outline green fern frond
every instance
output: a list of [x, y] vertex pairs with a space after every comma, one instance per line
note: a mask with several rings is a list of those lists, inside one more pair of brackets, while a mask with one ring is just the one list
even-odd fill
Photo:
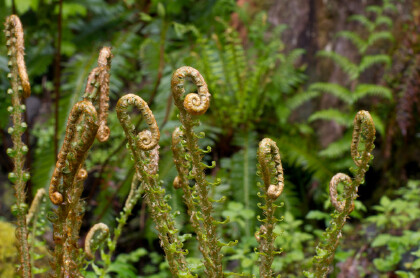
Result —
[[325, 57], [330, 59], [334, 61], [349, 77], [350, 80], [354, 80], [358, 78], [358, 67], [347, 58], [335, 52], [329, 51], [318, 51], [317, 56]]
[[375, 24], [369, 20], [366, 16], [360, 14], [356, 14], [349, 17], [350, 22], [351, 21], [355, 21], [358, 22], [364, 26], [369, 31], [373, 31], [375, 27]]
[[364, 53], [366, 51], [367, 47], [367, 45], [364, 39], [362, 38], [354, 32], [350, 31], [341, 31], [337, 33], [337, 36], [343, 38], [347, 39], [355, 45], [360, 53]]
[[390, 17], [383, 15], [379, 16], [378, 16], [375, 21], [375, 25], [378, 26], [385, 25], [389, 28], [392, 28], [393, 24], [393, 23]]
[[309, 91], [296, 94], [286, 100], [286, 107], [290, 109], [290, 111], [294, 110], [295, 109], [307, 101], [308, 101], [318, 96], [320, 92], [316, 91], [310, 91], [309, 89]]
[[319, 155], [322, 157], [332, 159], [338, 158], [345, 154], [349, 152], [349, 145], [351, 144], [352, 136], [351, 132], [347, 132], [343, 137], [338, 140], [334, 142], [329, 144], [325, 149], [319, 152]]
[[309, 91], [320, 91], [322, 92], [331, 94], [335, 96], [346, 103], [351, 104], [353, 103], [353, 98], [350, 91], [346, 88], [338, 84], [332, 83], [331, 83], [318, 82], [313, 84], [309, 87]]
[[370, 113], [376, 128], [377, 132], [381, 134], [381, 135], [385, 135], [385, 125], [383, 121], [381, 119], [376, 113], [372, 112]]
[[324, 110], [321, 110], [314, 113], [309, 117], [308, 121], [313, 122], [311, 121], [319, 120], [323, 120], [334, 121], [339, 124], [342, 125], [347, 126], [347, 127], [352, 125], [353, 121], [353, 117], [336, 109], [328, 109]]
[[394, 42], [394, 37], [391, 32], [387, 31], [378, 31], [380, 32], [375, 32], [370, 35], [368, 39], [367, 46], [368, 47], [369, 47], [373, 45], [377, 42], [381, 40], [385, 40], [387, 41]]
[[381, 6], [375, 5], [371, 5], [366, 8], [366, 12], [371, 12], [376, 14], [376, 16], [378, 16], [382, 14], [383, 12], [383, 8]]
[[390, 89], [379, 85], [371, 84], [359, 84], [356, 88], [353, 93], [354, 102], [356, 102], [361, 99], [367, 96], [379, 96], [388, 99], [392, 99], [392, 93]]
[[305, 49], [297, 48], [299, 49], [294, 49], [287, 54], [284, 62], [291, 65], [296, 63], [306, 52], [306, 50]]
[[314, 172], [314, 177], [322, 181], [326, 181], [331, 177], [332, 173], [326, 163], [318, 157], [313, 150], [314, 146], [312, 146], [306, 142], [303, 138], [296, 137], [291, 140], [290, 136], [285, 136], [275, 139], [278, 146], [281, 151], [282, 156], [288, 161], [292, 161], [303, 168]]
[[387, 2], [389, 3], [385, 3], [383, 6], [383, 10], [385, 11], [396, 12], [398, 11], [395, 5], [391, 3]]
[[377, 64], [384, 63], [387, 68], [391, 66], [391, 60], [390, 56], [383, 54], [380, 54], [376, 55], [367, 55], [363, 57], [360, 64], [359, 65], [359, 74], [363, 73], [366, 69], [372, 66]]

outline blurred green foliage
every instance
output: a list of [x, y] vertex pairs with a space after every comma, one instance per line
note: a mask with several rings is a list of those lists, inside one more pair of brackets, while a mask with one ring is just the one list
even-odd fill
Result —
[[[284, 191], [280, 199], [286, 205], [276, 213], [285, 217], [275, 230], [282, 234], [276, 240], [276, 247], [283, 249], [283, 253], [275, 258], [272, 268], [288, 277], [299, 277], [314, 250], [317, 236], [330, 218], [323, 205], [328, 198], [326, 186], [334, 171], [346, 171], [349, 162], [345, 157], [351, 137], [348, 130], [339, 140], [321, 149], [314, 120], [332, 120], [347, 130], [356, 112], [361, 107], [376, 112], [375, 123], [383, 141], [390, 124], [387, 113], [395, 98], [394, 93], [383, 85], [383, 80], [364, 81], [363, 74], [368, 67], [375, 65], [388, 70], [393, 64], [393, 51], [398, 48], [399, 40], [394, 47], [373, 44], [380, 39], [392, 40], [395, 26], [384, 11], [389, 2], [366, 9], [366, 15], [356, 15], [350, 18], [365, 27], [365, 32], [342, 31], [336, 36], [351, 41], [360, 54], [356, 62], [337, 53], [321, 51], [318, 55], [329, 58], [349, 76], [347, 84], [317, 83], [307, 84], [307, 66], [303, 62], [304, 49], [287, 50], [281, 38], [287, 26], [270, 24], [264, 11], [253, 12], [246, 7], [238, 8], [234, 0], [203, 0], [157, 1], [133, 0], [117, 1], [95, 0], [71, 0], [63, 2], [62, 75], [58, 138], [63, 138], [66, 119], [72, 106], [81, 99], [87, 75], [96, 64], [97, 52], [104, 44], [112, 47], [114, 58], [112, 63], [110, 93], [112, 112], [118, 98], [128, 92], [136, 94], [148, 101], [161, 129], [160, 177], [167, 186], [171, 206], [181, 212], [176, 221], [184, 233], [191, 232], [181, 194], [170, 186], [176, 174], [170, 150], [171, 134], [177, 123], [169, 88], [172, 71], [181, 66], [190, 65], [198, 69], [207, 81], [212, 98], [210, 109], [202, 119], [202, 128], [207, 136], [203, 143], [212, 147], [213, 153], [204, 159], [218, 161], [218, 166], [209, 172], [210, 179], [222, 178], [222, 184], [212, 189], [212, 199], [227, 196], [228, 201], [215, 206], [217, 220], [229, 216], [232, 221], [219, 231], [224, 241], [241, 239], [237, 247], [224, 247], [226, 269], [257, 274], [257, 256], [254, 252], [257, 242], [251, 233], [258, 224], [254, 215], [259, 214], [255, 172], [257, 142], [266, 135], [275, 138], [281, 152], [286, 178]], [[54, 57], [57, 33], [57, 1], [47, 0], [14, 1], [0, 0], [0, 22], [12, 12], [13, 2], [25, 29], [26, 61], [34, 96], [42, 105], [31, 109], [41, 112], [34, 118], [30, 131], [32, 191], [48, 186], [55, 163], [53, 144], [54, 131], [53, 100]], [[411, 181], [407, 187], [396, 191], [397, 200], [384, 196], [374, 211], [363, 212], [363, 204], [357, 203], [352, 218], [361, 219], [366, 214], [372, 215], [366, 221], [375, 227], [375, 235], [368, 239], [378, 256], [369, 271], [381, 273], [395, 272], [403, 278], [418, 274], [418, 228], [415, 224], [419, 201], [416, 197], [417, 183]], [[90, 176], [83, 196], [89, 204], [83, 229], [101, 221], [112, 227], [128, 193], [134, 172], [124, 137], [115, 113], [111, 112], [108, 121], [112, 136], [106, 144], [94, 145], [86, 163]], [[136, 206], [120, 241], [110, 272], [119, 277], [169, 277], [169, 270], [158, 244], [157, 235], [142, 203]], [[313, 103], [323, 93], [334, 95], [344, 104], [340, 109], [312, 110], [309, 116], [300, 110], [303, 104]], [[5, 129], [8, 124], [7, 107], [11, 104], [5, 93], [0, 95], [0, 128]], [[197, 265], [196, 273], [202, 272], [195, 240], [188, 240], [184, 243], [190, 251], [189, 260]], [[244, 33], [230, 25], [232, 12], [238, 13]], [[7, 72], [6, 47], [0, 47], [0, 70]], [[353, 255], [347, 249], [347, 241], [337, 255], [343, 262]], [[0, 74], [0, 91], [6, 91], [8, 84], [5, 74]], [[376, 99], [378, 95], [386, 100], [379, 104], [364, 99]], [[87, 277], [96, 277], [94, 264], [88, 271]], [[412, 259], [408, 265], [401, 262], [406, 254]], [[1, 136], [0, 141], [7, 145], [7, 137]], [[376, 168], [379, 176], [385, 170]], [[0, 44], [6, 43], [1, 35]]]

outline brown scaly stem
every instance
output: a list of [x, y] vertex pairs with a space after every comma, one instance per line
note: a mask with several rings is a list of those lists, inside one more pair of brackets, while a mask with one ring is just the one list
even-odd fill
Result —
[[278, 206], [274, 202], [282, 193], [284, 186], [284, 181], [283, 170], [279, 150], [275, 142], [269, 138], [265, 138], [260, 142], [258, 152], [258, 159], [261, 177], [265, 185], [259, 185], [263, 190], [263, 194], [259, 196], [265, 200], [265, 205], [258, 205], [263, 211], [266, 218], [261, 220], [264, 224], [260, 226], [260, 230], [255, 233], [256, 238], [259, 243], [260, 270], [260, 277], [273, 277], [273, 272], [271, 268], [275, 255], [282, 252], [275, 251], [274, 242], [277, 236], [274, 232], [275, 225], [278, 220], [275, 216], [275, 210]]
[[78, 232], [80, 228], [81, 219], [83, 215], [83, 205], [78, 201], [83, 190], [83, 182], [87, 176], [87, 172], [82, 167], [88, 151], [93, 143], [98, 129], [97, 120], [97, 114], [95, 109], [89, 101], [84, 100], [79, 102], [73, 107], [68, 120], [64, 142], [58, 156], [58, 160], [50, 183], [49, 194], [50, 200], [59, 207], [55, 211], [56, 215], [50, 219], [53, 223], [54, 232], [53, 236], [55, 244], [53, 268], [50, 276], [55, 277], [78, 277], [80, 263], [77, 258], [77, 244]]
[[25, 203], [26, 199], [25, 188], [30, 176], [24, 169], [25, 159], [25, 155], [28, 151], [28, 147], [22, 142], [22, 135], [27, 127], [26, 123], [22, 121], [22, 112], [25, 110], [24, 99], [30, 95], [31, 91], [25, 64], [24, 59], [24, 42], [22, 25], [19, 19], [16, 15], [11, 15], [6, 19], [5, 26], [5, 32], [7, 43], [10, 73], [8, 75], [12, 87], [7, 92], [12, 96], [12, 106], [7, 109], [11, 114], [13, 122], [13, 126], [8, 130], [11, 135], [13, 143], [13, 149], [7, 149], [7, 153], [12, 159], [14, 166], [13, 172], [9, 173], [9, 179], [14, 184], [16, 203], [12, 208], [13, 213], [17, 215], [17, 221], [16, 236], [18, 244], [19, 263], [18, 272], [21, 277], [32, 277], [31, 270], [31, 260], [29, 251], [28, 236], [28, 231], [26, 222], [27, 204]]
[[[338, 173], [331, 179], [330, 186], [330, 190], [331, 202], [335, 208], [330, 225], [324, 233], [324, 241], [319, 244], [316, 249], [317, 253], [313, 260], [314, 264], [312, 272], [304, 272], [307, 277], [323, 278], [327, 276], [334, 259], [334, 255], [340, 239], [342, 235], [342, 229], [349, 215], [354, 210], [354, 201], [357, 197], [357, 193], [359, 185], [364, 183], [364, 176], [369, 167], [369, 162], [374, 158], [371, 154], [374, 147], [375, 131], [375, 126], [369, 112], [365, 111], [359, 111], [354, 120], [354, 128], [351, 147], [351, 154], [357, 168], [351, 171], [355, 174], [354, 180], [342, 173]], [[337, 186], [341, 181], [345, 186], [342, 201], [339, 200], [337, 194]], [[360, 155], [359, 151], [359, 142], [364, 141], [364, 149]]]
[[83, 95], [83, 99], [92, 102], [98, 114], [98, 124], [99, 128], [96, 137], [100, 142], [104, 142], [108, 140], [110, 134], [110, 130], [107, 125], [107, 121], [109, 105], [109, 86], [110, 78], [111, 60], [113, 56], [109, 47], [103, 47], [99, 54], [98, 62], [98, 66], [92, 70], [88, 78], [84, 96]]
[[[210, 103], [210, 95], [208, 91], [207, 85], [199, 72], [195, 68], [185, 66], [176, 70], [172, 77], [171, 84], [171, 88], [174, 101], [180, 112], [179, 117], [182, 124], [182, 130], [185, 136], [186, 145], [192, 165], [191, 175], [195, 182], [195, 189], [197, 193], [199, 206], [202, 212], [197, 212], [197, 217], [202, 219], [202, 224], [201, 231], [196, 230], [196, 234], [203, 233], [205, 240], [201, 246], [200, 250], [204, 250], [203, 255], [205, 256], [204, 264], [206, 268], [205, 272], [208, 277], [224, 277], [223, 270], [221, 248], [224, 245], [218, 240], [216, 227], [217, 221], [212, 217], [211, 213], [213, 208], [209, 198], [209, 184], [205, 176], [204, 170], [213, 166], [208, 166], [201, 162], [203, 150], [199, 149], [197, 137], [200, 137], [194, 133], [193, 127], [199, 124], [191, 118], [194, 115], [201, 115], [205, 113], [209, 107]], [[183, 100], [182, 96], [185, 94], [184, 83], [186, 78], [191, 77], [193, 83], [197, 86], [198, 94], [192, 93], [188, 94]], [[206, 258], [206, 252], [209, 252], [209, 259]]]
[[[145, 197], [158, 232], [162, 248], [164, 249], [171, 273], [176, 277], [192, 277], [186, 263], [185, 256], [186, 252], [182, 248], [183, 244], [179, 238], [172, 215], [170, 214], [171, 208], [164, 199], [164, 189], [160, 186], [157, 173], [158, 147], [158, 142], [160, 137], [160, 133], [153, 114], [144, 100], [134, 94], [129, 94], [119, 99], [116, 109], [118, 118], [123, 128], [128, 140], [128, 144], [135, 162], [136, 171], [142, 182], [145, 193]], [[136, 134], [135, 127], [127, 111], [129, 106], [134, 106], [139, 109], [148, 125], [150, 130], [144, 130]]]

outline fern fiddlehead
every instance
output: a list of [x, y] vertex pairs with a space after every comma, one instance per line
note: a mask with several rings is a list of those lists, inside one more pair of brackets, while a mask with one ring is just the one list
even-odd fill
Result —
[[111, 60], [113, 56], [109, 47], [103, 47], [100, 51], [98, 61], [98, 66], [92, 70], [88, 78], [84, 96], [83, 95], [83, 99], [91, 101], [95, 108], [98, 114], [98, 122], [99, 128], [96, 137], [98, 141], [103, 142], [108, 140], [110, 133], [110, 128], [106, 125], [107, 121], [109, 105], [109, 80], [110, 76]]
[[[176, 277], [191, 277], [184, 255], [186, 253], [182, 248], [182, 243], [178, 236], [174, 221], [170, 213], [171, 208], [164, 198], [164, 190], [159, 184], [157, 172], [157, 163], [159, 154], [158, 149], [158, 144], [160, 133], [156, 121], [152, 112], [145, 101], [141, 98], [132, 94], [128, 94], [118, 101], [116, 109], [118, 118], [123, 128], [128, 140], [128, 145], [135, 162], [136, 171], [141, 180], [145, 193], [147, 203], [158, 232], [162, 247], [164, 249], [171, 273]], [[128, 106], [134, 106], [139, 109], [149, 127], [149, 130], [144, 130], [136, 134], [135, 128], [128, 113]]]
[[[213, 208], [209, 198], [209, 184], [205, 176], [204, 170], [214, 166], [208, 166], [202, 163], [202, 154], [207, 152], [199, 148], [198, 143], [198, 135], [193, 131], [194, 126], [198, 125], [198, 121], [195, 121], [191, 116], [204, 114], [209, 107], [210, 101], [210, 94], [204, 79], [198, 71], [194, 68], [185, 66], [180, 68], [174, 72], [171, 82], [171, 89], [175, 104], [179, 110], [179, 118], [182, 125], [181, 129], [184, 134], [186, 143], [185, 147], [189, 154], [188, 157], [190, 160], [192, 167], [190, 175], [195, 181], [195, 189], [198, 199], [198, 206], [202, 209], [195, 215], [201, 219], [201, 223], [200, 228], [196, 227], [196, 232], [198, 236], [202, 235], [203, 240], [200, 244], [200, 251], [202, 251], [204, 258], [205, 272], [208, 277], [223, 277], [222, 255], [220, 251], [223, 244], [217, 239], [217, 223], [211, 214]], [[187, 77], [192, 78], [192, 82], [197, 86], [197, 94], [193, 93], [188, 94], [183, 100], [182, 97], [185, 93], [184, 84]]]
[[7, 42], [8, 54], [9, 59], [8, 66], [10, 70], [8, 77], [12, 86], [7, 92], [11, 95], [12, 101], [12, 105], [7, 109], [11, 114], [13, 125], [7, 130], [11, 135], [13, 143], [13, 148], [7, 149], [7, 154], [11, 157], [14, 167], [13, 172], [9, 173], [9, 179], [14, 184], [16, 203], [12, 208], [13, 213], [17, 216], [17, 221], [16, 236], [18, 244], [19, 263], [18, 272], [21, 277], [32, 277], [31, 270], [31, 261], [28, 240], [28, 232], [26, 220], [26, 215], [28, 206], [25, 202], [26, 197], [25, 190], [26, 184], [30, 176], [28, 172], [24, 170], [25, 160], [25, 155], [28, 151], [28, 147], [23, 143], [21, 138], [28, 125], [22, 119], [22, 113], [26, 108], [24, 104], [24, 99], [30, 95], [31, 90], [24, 60], [24, 42], [22, 25], [19, 19], [16, 15], [11, 15], [6, 19], [5, 26], [5, 33]]
[[88, 151], [93, 143], [98, 129], [97, 120], [97, 114], [95, 108], [89, 101], [84, 100], [79, 102], [72, 108], [68, 121], [63, 145], [58, 155], [58, 159], [56, 165], [51, 181], [49, 191], [50, 200], [58, 207], [55, 212], [56, 215], [51, 217], [53, 224], [54, 231], [53, 236], [55, 244], [54, 257], [54, 268], [51, 274], [52, 277], [77, 277], [80, 263], [77, 254], [77, 239], [82, 217], [84, 212], [83, 205], [79, 200], [83, 189], [83, 182], [87, 177], [87, 172], [82, 167]]
[[[86, 236], [85, 241], [85, 252], [86, 256], [90, 259], [94, 259], [94, 253], [97, 248], [98, 245], [106, 239], [109, 235], [109, 229], [107, 225], [103, 223], [98, 223], [91, 227], [91, 228]], [[97, 235], [96, 237], [94, 236]]]
[[275, 225], [278, 220], [275, 216], [275, 208], [280, 207], [273, 202], [281, 195], [284, 187], [284, 181], [283, 170], [279, 150], [275, 142], [268, 138], [264, 138], [259, 145], [258, 152], [259, 172], [264, 183], [264, 185], [259, 185], [263, 190], [264, 194], [258, 195], [265, 200], [265, 205], [258, 205], [263, 211], [266, 219], [258, 219], [264, 223], [256, 234], [257, 241], [259, 242], [260, 272], [260, 277], [273, 277], [273, 272], [271, 268], [275, 255], [281, 253], [274, 250], [274, 241], [277, 236], [274, 232]]
[[[329, 189], [330, 193], [331, 201], [335, 209], [329, 226], [324, 233], [324, 241], [319, 243], [316, 249], [316, 254], [313, 260], [314, 265], [312, 272], [305, 272], [306, 277], [322, 278], [327, 276], [334, 258], [335, 252], [341, 237], [341, 232], [348, 216], [354, 209], [354, 201], [357, 197], [358, 186], [364, 183], [364, 176], [369, 167], [368, 163], [373, 159], [371, 153], [374, 147], [375, 131], [375, 126], [369, 112], [365, 111], [359, 111], [356, 115], [354, 121], [354, 127], [351, 146], [351, 154], [357, 169], [351, 169], [355, 176], [353, 180], [347, 175], [340, 173], [336, 174], [331, 180]], [[344, 184], [343, 196], [341, 202], [338, 198], [337, 187], [340, 182]], [[364, 143], [363, 150], [359, 154], [360, 142]]]

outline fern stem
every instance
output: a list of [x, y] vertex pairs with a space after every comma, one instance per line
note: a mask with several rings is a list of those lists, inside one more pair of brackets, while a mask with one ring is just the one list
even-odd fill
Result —
[[13, 149], [7, 149], [7, 153], [12, 159], [14, 166], [13, 172], [9, 173], [9, 179], [14, 184], [16, 203], [12, 208], [13, 213], [17, 216], [17, 220], [16, 237], [18, 241], [18, 245], [19, 263], [18, 272], [21, 277], [32, 277], [31, 270], [31, 257], [29, 252], [28, 233], [26, 218], [27, 209], [25, 188], [30, 176], [24, 169], [25, 161], [25, 155], [28, 151], [28, 147], [22, 142], [22, 136], [27, 126], [22, 120], [22, 113], [25, 109], [25, 105], [22, 104], [24, 98], [30, 96], [30, 87], [25, 65], [24, 60], [24, 50], [23, 31], [21, 23], [17, 16], [11, 15], [6, 20], [5, 29], [8, 51], [10, 72], [7, 77], [10, 79], [11, 87], [8, 91], [12, 98], [12, 106], [7, 109], [12, 115], [13, 126], [9, 128], [13, 143]]
[[[319, 244], [316, 249], [317, 254], [313, 257], [314, 266], [312, 272], [304, 272], [307, 277], [323, 278], [327, 276], [334, 258], [335, 252], [342, 234], [342, 229], [349, 214], [354, 210], [354, 201], [357, 197], [358, 186], [364, 183], [364, 176], [369, 167], [369, 163], [373, 157], [371, 153], [374, 147], [375, 131], [375, 126], [369, 112], [365, 111], [359, 111], [354, 120], [354, 126], [353, 137], [351, 147], [351, 155], [356, 165], [355, 178], [353, 179], [346, 175], [341, 173], [335, 175], [330, 182], [330, 189], [331, 201], [335, 208], [330, 224], [324, 233], [324, 241]], [[339, 182], [345, 183], [343, 201], [338, 201], [337, 194], [337, 186]], [[364, 149], [360, 155], [359, 151], [359, 142], [364, 140]]]
[[[194, 132], [193, 127], [199, 123], [193, 122], [192, 115], [200, 115], [205, 113], [209, 106], [210, 100], [210, 95], [206, 84], [202, 76], [196, 69], [189, 67], [181, 67], [173, 75], [171, 83], [171, 88], [175, 103], [180, 112], [179, 116], [186, 141], [186, 148], [191, 156], [192, 169], [191, 173], [195, 181], [195, 189], [198, 196], [199, 206], [201, 210], [200, 216], [203, 218], [202, 222], [204, 230], [198, 231], [198, 233], [205, 234], [206, 241], [204, 246], [201, 246], [200, 250], [204, 250], [203, 256], [208, 251], [210, 255], [210, 260], [204, 260], [204, 264], [206, 268], [206, 275], [209, 277], [224, 277], [223, 270], [221, 249], [221, 245], [217, 237], [217, 229], [215, 220], [211, 214], [213, 209], [212, 204], [209, 199], [209, 185], [204, 172], [205, 168], [202, 163], [202, 156], [198, 144], [197, 136]], [[185, 92], [184, 85], [186, 76], [192, 78], [193, 82], [198, 87], [198, 94], [188, 94], [183, 101], [181, 97]]]
[[[183, 245], [178, 236], [173, 217], [170, 213], [171, 208], [164, 198], [165, 191], [160, 185], [157, 174], [159, 154], [158, 149], [158, 143], [160, 136], [159, 130], [153, 114], [145, 101], [136, 95], [129, 94], [119, 99], [117, 106], [117, 115], [128, 140], [128, 144], [135, 162], [136, 172], [141, 178], [146, 195], [146, 201], [148, 205], [158, 233], [162, 248], [164, 249], [171, 273], [177, 277], [190, 277], [192, 276], [187, 266], [184, 254], [187, 253], [182, 249]], [[132, 105], [136, 106], [140, 110], [148, 125], [150, 130], [144, 130], [137, 134], [131, 119], [127, 112], [128, 107]]]
[[258, 150], [258, 158], [260, 171], [264, 185], [260, 185], [262, 188], [264, 193], [259, 196], [265, 200], [264, 206], [260, 206], [263, 210], [266, 219], [260, 219], [264, 224], [260, 226], [260, 228], [255, 235], [258, 242], [259, 242], [260, 271], [260, 277], [268, 278], [273, 276], [273, 272], [271, 268], [275, 255], [281, 252], [275, 251], [274, 242], [277, 236], [274, 232], [275, 225], [278, 220], [274, 217], [277, 206], [274, 202], [282, 193], [284, 186], [283, 170], [279, 150], [275, 142], [269, 138], [265, 138], [260, 142]]

